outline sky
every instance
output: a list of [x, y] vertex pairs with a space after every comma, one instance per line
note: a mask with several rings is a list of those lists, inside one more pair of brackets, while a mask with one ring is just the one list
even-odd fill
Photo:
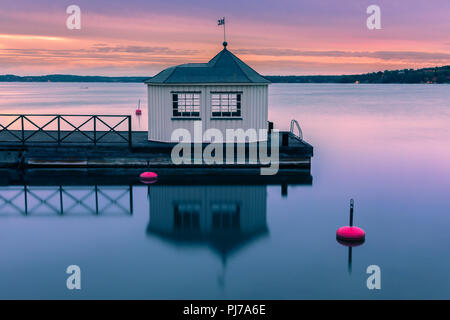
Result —
[[[386, 70], [450, 65], [450, 0], [444, 0], [266, 0], [100, 0], [0, 0], [0, 74], [32, 75], [63, 74], [116, 76], [152, 76], [169, 66], [185, 63], [208, 61], [223, 48], [223, 28], [217, 25], [217, 19], [225, 16], [228, 49], [263, 75], [289, 75], [352, 74]], [[78, 5], [81, 10], [81, 29], [69, 30], [65, 24], [69, 16], [65, 11], [69, 5]], [[381, 29], [369, 30], [366, 25], [368, 5], [379, 5], [381, 12]]]

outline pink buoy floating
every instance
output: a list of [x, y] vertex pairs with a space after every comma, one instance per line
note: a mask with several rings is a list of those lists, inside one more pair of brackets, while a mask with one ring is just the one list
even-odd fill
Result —
[[356, 242], [364, 242], [365, 240], [365, 231], [359, 227], [353, 226], [353, 217], [354, 205], [354, 201], [352, 198], [350, 201], [350, 226], [346, 226], [342, 227], [337, 230], [336, 235], [337, 240], [341, 243]]
[[336, 236], [338, 240], [347, 241], [357, 241], [357, 242], [366, 240], [365, 239], [365, 234], [364, 230], [358, 227], [352, 226], [346, 226], [339, 228], [336, 233]]
[[365, 231], [359, 227], [353, 226], [353, 221], [354, 201], [352, 198], [350, 201], [350, 226], [344, 226], [340, 228], [336, 231], [336, 236], [337, 242], [347, 247], [348, 247], [348, 272], [351, 273], [352, 271], [352, 251], [353, 247], [361, 246], [365, 241]]
[[157, 182], [158, 175], [154, 172], [144, 172], [140, 174], [140, 178], [141, 182], [145, 183], [146, 184], [151, 184]]

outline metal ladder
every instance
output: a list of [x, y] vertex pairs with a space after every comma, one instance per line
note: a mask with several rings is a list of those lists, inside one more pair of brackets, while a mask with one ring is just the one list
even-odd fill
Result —
[[[303, 140], [303, 134], [300, 126], [297, 120], [293, 119], [292, 121], [291, 119], [290, 129], [290, 133], [301, 141]], [[298, 131], [298, 135], [297, 136], [294, 132], [294, 125], [295, 125]]]

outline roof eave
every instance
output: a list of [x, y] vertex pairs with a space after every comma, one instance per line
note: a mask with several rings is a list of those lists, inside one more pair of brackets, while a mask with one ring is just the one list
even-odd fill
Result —
[[206, 86], [211, 85], [249, 85], [247, 86], [256, 85], [268, 85], [273, 84], [269, 81], [267, 82], [144, 82], [148, 85], [161, 85], [165, 86], [180, 85], [187, 85], [185, 86], [194, 85], [202, 85]]

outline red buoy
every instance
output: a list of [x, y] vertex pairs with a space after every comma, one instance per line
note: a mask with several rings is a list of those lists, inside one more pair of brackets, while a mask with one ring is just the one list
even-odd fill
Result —
[[354, 205], [354, 201], [352, 198], [350, 201], [350, 226], [345, 226], [338, 229], [336, 233], [336, 237], [338, 241], [347, 242], [364, 242], [365, 238], [365, 231], [359, 227], [353, 226], [353, 217]]
[[154, 172], [144, 172], [140, 174], [140, 178], [141, 182], [142, 182], [146, 184], [151, 184], [156, 182], [158, 177], [158, 175]]
[[345, 241], [355, 241], [359, 242], [365, 240], [365, 232], [361, 228], [353, 226], [346, 226], [339, 228], [336, 233], [336, 236], [338, 240]]
[[142, 112], [140, 108], [140, 100], [139, 98], [138, 105], [138, 106], [135, 113], [137, 114], [135, 115], [139, 115], [138, 116], [142, 114]]

